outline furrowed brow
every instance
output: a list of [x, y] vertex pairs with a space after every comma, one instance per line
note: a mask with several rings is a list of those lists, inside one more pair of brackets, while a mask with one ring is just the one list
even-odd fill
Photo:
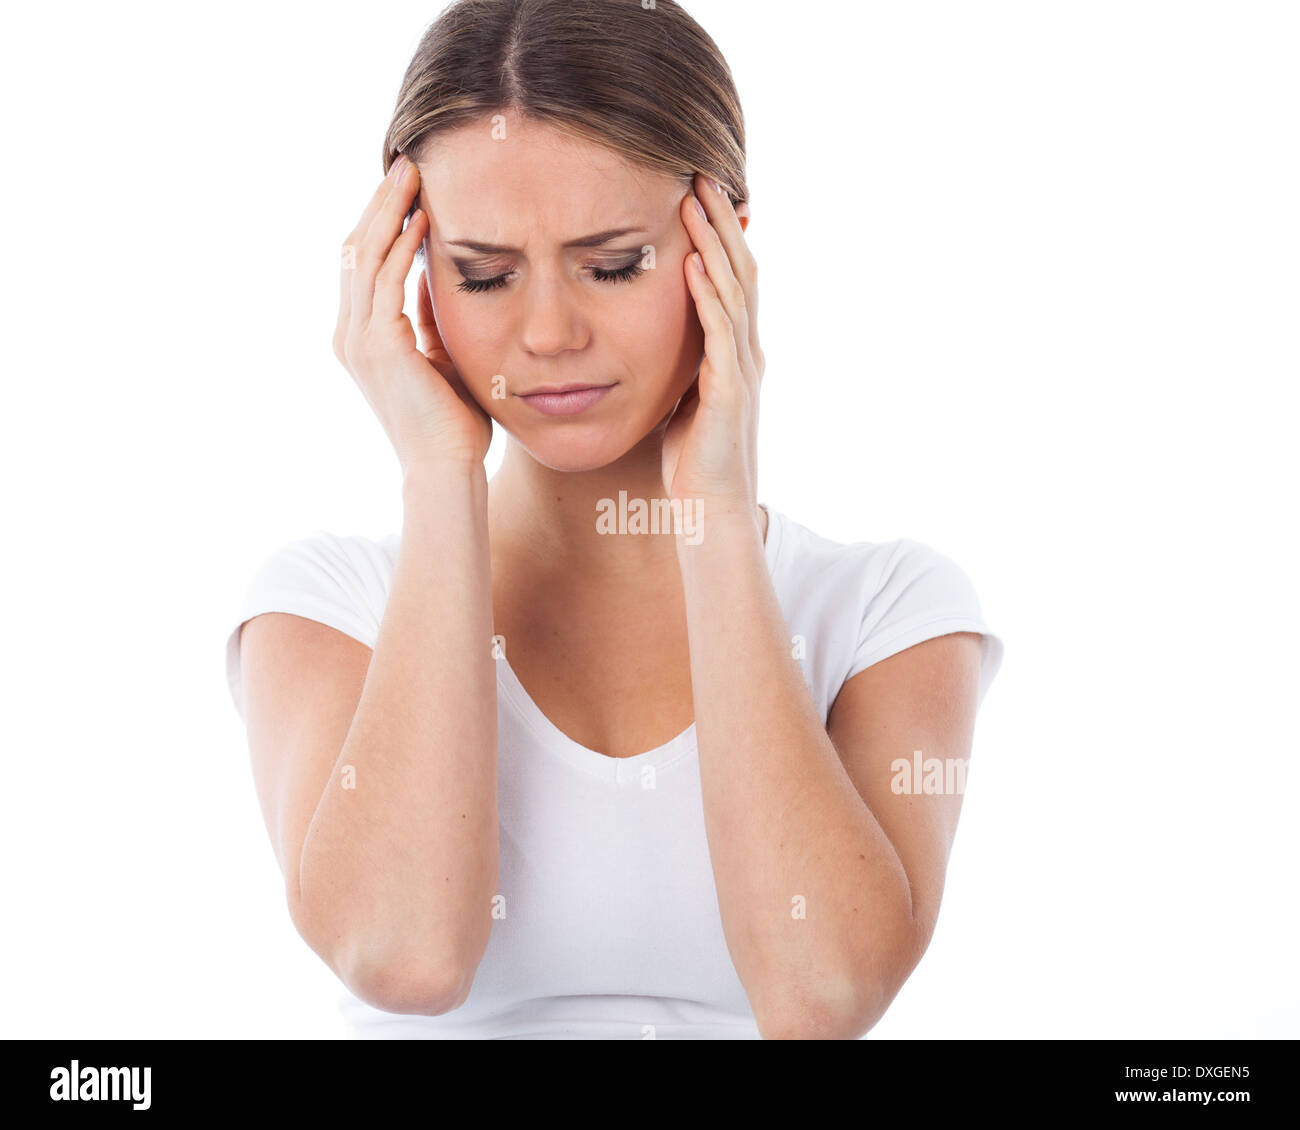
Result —
[[[630, 234], [648, 233], [649, 229], [642, 227], [632, 227], [607, 230], [566, 242], [563, 248], [596, 247]], [[461, 247], [483, 254], [518, 253], [518, 248], [470, 240], [456, 239], [444, 241], [447, 245]]]

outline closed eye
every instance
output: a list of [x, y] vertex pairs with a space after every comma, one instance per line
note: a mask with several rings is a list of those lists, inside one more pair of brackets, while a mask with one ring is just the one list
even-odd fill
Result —
[[603, 270], [597, 267], [592, 268], [594, 278], [598, 281], [621, 281], [630, 280], [638, 277], [645, 272], [637, 260], [622, 268], [614, 270]]
[[505, 285], [508, 275], [504, 274], [494, 278], [485, 280], [478, 280], [466, 279], [459, 284], [457, 289], [469, 293], [479, 293], [497, 288]]
[[[591, 267], [592, 276], [596, 281], [605, 282], [630, 281], [641, 276], [644, 272], [639, 259], [621, 268], [607, 270], [599, 267]], [[456, 289], [469, 293], [481, 293], [499, 288], [507, 284], [510, 276], [509, 272], [492, 278], [482, 280], [464, 279]]]

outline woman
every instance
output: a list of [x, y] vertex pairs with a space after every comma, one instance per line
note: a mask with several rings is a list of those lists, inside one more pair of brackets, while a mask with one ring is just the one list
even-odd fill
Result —
[[[743, 122], [729, 71], [712, 40], [671, 0], [648, 7], [611, 0], [461, 0], [428, 29], [406, 74], [384, 148], [386, 176], [345, 243], [336, 351], [387, 431], [403, 470], [402, 532], [382, 540], [317, 532], [274, 553], [251, 583], [227, 647], [231, 689], [247, 723], [256, 781], [296, 929], [345, 984], [344, 1009], [358, 1035], [578, 1038], [858, 1037], [877, 1021], [921, 956], [933, 930], [961, 797], [951, 771], [969, 752], [977, 706], [1002, 658], [968, 579], [952, 561], [919, 542], [833, 544], [756, 501], [756, 444], [760, 378], [756, 268], [748, 247]], [[510, 436], [504, 463], [489, 485], [483, 465], [495, 421]], [[404, 279], [420, 259], [418, 336], [403, 313]]]

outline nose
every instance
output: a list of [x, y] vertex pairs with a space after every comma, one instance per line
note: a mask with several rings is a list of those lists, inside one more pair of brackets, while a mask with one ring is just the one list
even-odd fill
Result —
[[577, 302], [563, 278], [550, 274], [537, 273], [527, 284], [522, 317], [521, 344], [529, 353], [539, 356], [550, 356], [584, 347], [588, 338]]

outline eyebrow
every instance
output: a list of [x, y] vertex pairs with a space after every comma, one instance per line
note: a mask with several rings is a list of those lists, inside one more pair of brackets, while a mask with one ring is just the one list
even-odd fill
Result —
[[[588, 247], [596, 247], [626, 235], [640, 233], [648, 233], [649, 229], [644, 227], [632, 227], [607, 230], [566, 242], [563, 247], [567, 248]], [[475, 241], [458, 239], [444, 241], [447, 245], [463, 247], [484, 254], [515, 253], [519, 252], [518, 248]]]

